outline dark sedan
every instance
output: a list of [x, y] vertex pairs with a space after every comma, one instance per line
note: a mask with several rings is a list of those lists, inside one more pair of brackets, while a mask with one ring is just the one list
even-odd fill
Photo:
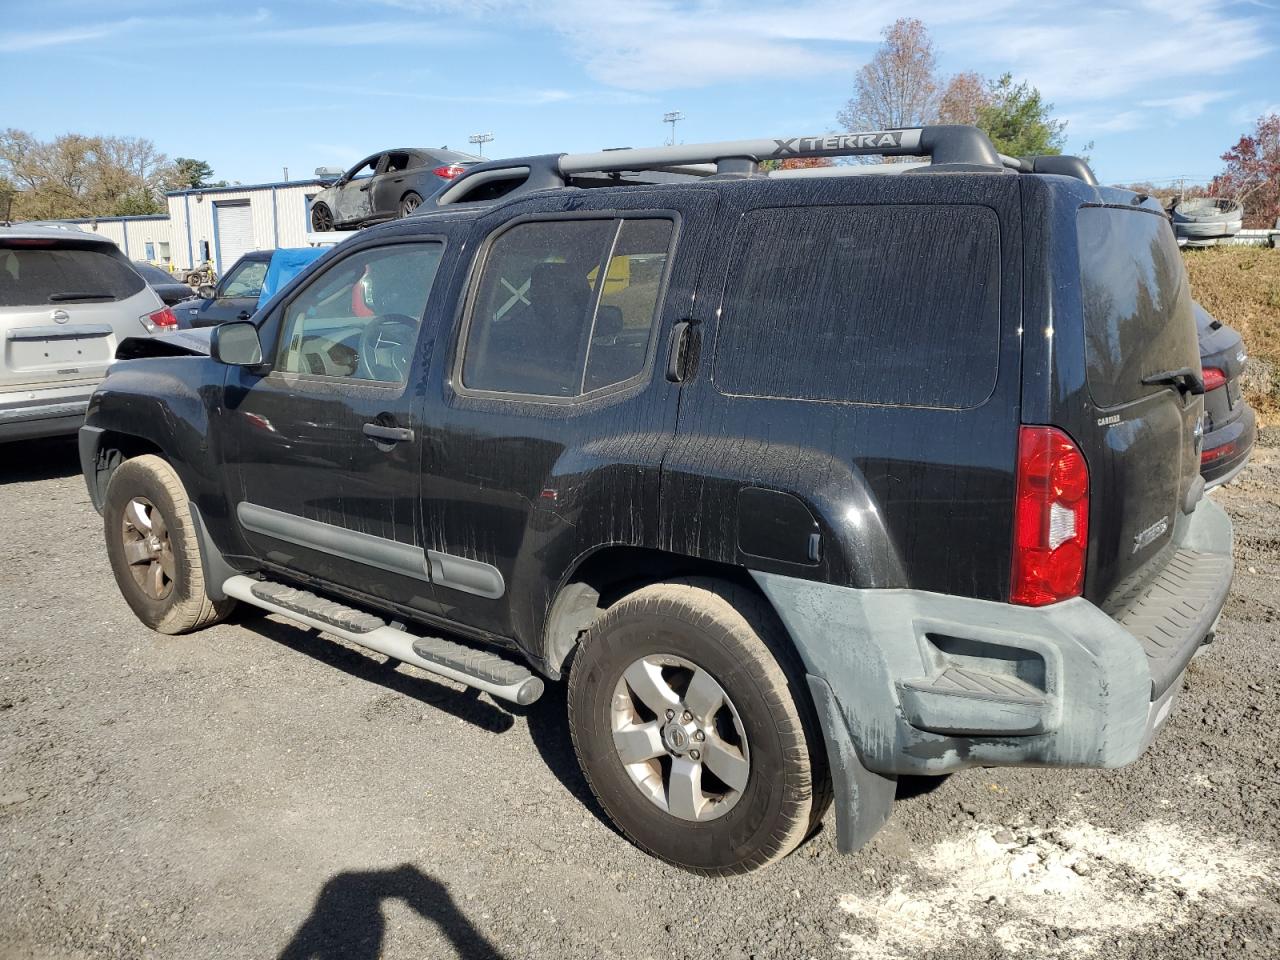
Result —
[[174, 310], [181, 328], [213, 326], [232, 320], [247, 320], [256, 310], [273, 252], [268, 250], [250, 252], [242, 256], [221, 279], [215, 287], [201, 286], [199, 298], [180, 303]]
[[396, 148], [371, 155], [345, 172], [325, 167], [315, 170], [318, 177], [336, 176], [338, 180], [318, 194], [311, 205], [311, 228], [318, 232], [340, 229], [353, 229], [410, 214], [427, 198], [433, 195], [468, 167], [482, 161], [478, 157], [442, 148]]
[[1196, 302], [1194, 308], [1198, 329], [1204, 386], [1205, 430], [1201, 458], [1201, 474], [1209, 488], [1229, 482], [1243, 469], [1252, 450], [1256, 431], [1254, 412], [1243, 397], [1241, 380], [1247, 356], [1243, 341], [1238, 332], [1216, 319]]
[[133, 266], [151, 289], [157, 293], [166, 306], [172, 306], [182, 301], [196, 297], [196, 291], [172, 275], [167, 271], [146, 261], [134, 261]]

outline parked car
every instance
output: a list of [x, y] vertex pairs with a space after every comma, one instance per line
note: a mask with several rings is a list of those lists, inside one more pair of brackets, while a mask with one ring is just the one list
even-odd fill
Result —
[[1252, 451], [1256, 436], [1255, 414], [1243, 396], [1242, 380], [1247, 354], [1242, 338], [1236, 330], [1216, 319], [1198, 303], [1192, 303], [1198, 331], [1204, 389], [1205, 420], [1203, 445], [1201, 455], [1201, 474], [1209, 488], [1230, 482], [1245, 466]]
[[134, 261], [133, 266], [147, 283], [157, 294], [166, 305], [170, 306], [195, 297], [197, 292], [162, 268], [145, 261]]
[[0, 442], [75, 433], [83, 421], [89, 397], [113, 360], [117, 344], [126, 337], [146, 336], [177, 325], [173, 315], [113, 242], [81, 231], [20, 225], [0, 228], [0, 375]]
[[198, 292], [198, 298], [178, 304], [175, 310], [180, 327], [184, 329], [212, 326], [231, 320], [246, 320], [256, 311], [273, 253], [272, 249], [247, 252], [237, 260], [216, 285], [202, 285]]
[[[1194, 317], [1171, 224], [1153, 200], [1065, 175], [1011, 171], [977, 128], [932, 128], [524, 158], [474, 166], [442, 193], [431, 211], [354, 236], [280, 292], [255, 319], [188, 334], [186, 357], [140, 341], [97, 393], [81, 436], [82, 465], [121, 593], [145, 625], [169, 634], [217, 623], [240, 601], [522, 705], [567, 674], [568, 725], [583, 772], [605, 812], [637, 846], [683, 868], [714, 876], [754, 869], [784, 856], [817, 827], [833, 795], [839, 849], [864, 843], [889, 816], [898, 775], [939, 775], [970, 766], [1116, 767], [1138, 759], [1169, 716], [1191, 657], [1210, 636], [1231, 584], [1232, 523], [1197, 477], [1203, 409]], [[760, 173], [762, 160], [872, 154], [931, 156], [932, 166], [846, 166]], [[571, 189], [586, 179], [684, 166], [686, 181]]]
[[327, 252], [327, 248], [305, 247], [257, 251], [242, 256], [216, 287], [202, 287], [199, 299], [179, 304], [175, 311], [183, 329], [211, 326], [233, 319], [247, 319], [277, 291], [313, 261]]
[[347, 171], [325, 167], [317, 168], [316, 175], [321, 178], [336, 177], [336, 182], [318, 193], [311, 207], [311, 227], [318, 232], [340, 229], [355, 229], [385, 220], [406, 216], [415, 211], [420, 204], [471, 166], [481, 161], [477, 157], [443, 148], [399, 148], [370, 155]]

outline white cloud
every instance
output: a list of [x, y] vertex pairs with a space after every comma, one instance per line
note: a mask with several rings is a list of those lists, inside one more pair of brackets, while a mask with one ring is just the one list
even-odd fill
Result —
[[1191, 93], [1170, 97], [1153, 99], [1141, 101], [1140, 106], [1147, 108], [1167, 112], [1167, 115], [1175, 119], [1183, 119], [1198, 116], [1210, 105], [1228, 98], [1232, 95], [1230, 92], [1196, 91]]

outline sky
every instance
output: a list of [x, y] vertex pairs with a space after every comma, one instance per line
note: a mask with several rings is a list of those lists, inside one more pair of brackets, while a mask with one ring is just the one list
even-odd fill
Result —
[[309, 177], [316, 166], [344, 166], [391, 146], [443, 146], [470, 151], [469, 135], [493, 133], [486, 157], [661, 144], [670, 132], [661, 119], [668, 110], [685, 114], [675, 133], [680, 142], [821, 134], [838, 129], [836, 113], [851, 94], [854, 74], [873, 54], [883, 29], [899, 16], [917, 16], [929, 27], [943, 74], [973, 69], [992, 77], [1008, 71], [1038, 87], [1067, 126], [1069, 152], [1092, 140], [1091, 161], [1103, 182], [1205, 182], [1222, 168], [1220, 157], [1263, 113], [1280, 112], [1280, 0], [1043, 0], [772, 0], [336, 0], [188, 3], [183, 0], [0, 0], [0, 124], [48, 138], [67, 132], [147, 137], [165, 154], [207, 160], [219, 179], [250, 183]]

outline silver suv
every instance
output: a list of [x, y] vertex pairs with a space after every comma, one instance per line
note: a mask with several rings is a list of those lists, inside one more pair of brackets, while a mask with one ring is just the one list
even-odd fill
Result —
[[145, 336], [176, 328], [176, 319], [112, 241], [76, 230], [20, 226], [0, 228], [0, 381], [0, 442], [75, 433], [82, 423], [89, 397], [113, 360], [119, 342], [129, 336]]

